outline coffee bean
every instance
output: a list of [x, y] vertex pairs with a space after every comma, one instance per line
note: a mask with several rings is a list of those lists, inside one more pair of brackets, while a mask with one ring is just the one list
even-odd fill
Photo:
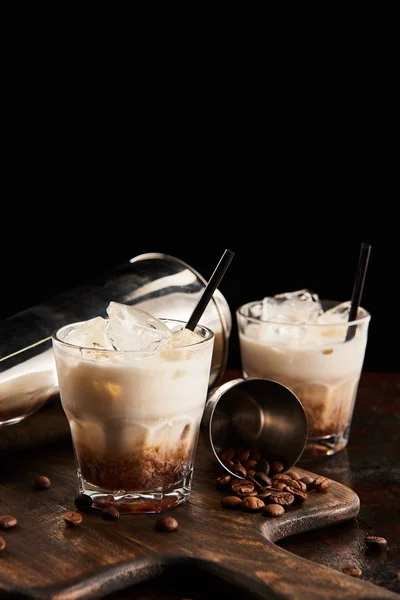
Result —
[[245, 449], [239, 454], [238, 455], [239, 461], [243, 464], [248, 460], [250, 455], [250, 451], [249, 449]]
[[245, 480], [235, 480], [231, 482], [230, 488], [233, 493], [237, 495], [252, 492], [254, 489], [254, 485], [251, 481]]
[[230, 509], [235, 509], [239, 507], [241, 505], [242, 499], [237, 496], [227, 496], [223, 498], [222, 498], [220, 502], [222, 507]]
[[102, 510], [102, 518], [106, 520], [116, 520], [119, 518], [120, 514], [118, 510], [114, 507], [112, 506], [108, 506]]
[[243, 465], [245, 467], [247, 471], [252, 470], [253, 470], [257, 463], [257, 461], [251, 459], [244, 462]]
[[242, 493], [240, 492], [236, 495], [240, 498], [243, 499], [247, 497], [254, 496], [254, 497], [258, 497], [258, 492], [254, 490], [250, 492], [246, 492]]
[[0, 551], [4, 550], [6, 547], [6, 543], [4, 539], [0, 535]]
[[293, 480], [289, 482], [288, 481], [286, 485], [291, 488], [295, 490], [298, 490], [304, 493], [307, 491], [307, 487], [304, 483], [300, 481]]
[[282, 515], [286, 512], [283, 506], [279, 504], [269, 504], [263, 509], [263, 513], [265, 516], [272, 517], [277, 517]]
[[240, 464], [238, 465], [234, 465], [229, 469], [238, 476], [243, 477], [243, 478], [246, 477], [247, 473], [246, 469]]
[[221, 462], [225, 463], [225, 461], [232, 461], [232, 460], [235, 456], [235, 451], [233, 448], [230, 448], [223, 450], [221, 454], [220, 455]]
[[275, 489], [287, 491], [289, 490], [289, 487], [286, 482], [283, 481], [279, 482], [281, 481], [275, 482], [274, 480], [273, 486]]
[[270, 495], [267, 500], [269, 504], [279, 504], [285, 507], [291, 506], [294, 502], [295, 499], [293, 494], [289, 492], [283, 491], [273, 491]]
[[292, 480], [294, 480], [296, 481], [301, 479], [301, 476], [297, 473], [294, 471], [287, 471], [286, 474], [290, 476]]
[[255, 473], [255, 471], [251, 469], [247, 471], [247, 475], [253, 477], [254, 477]]
[[289, 488], [288, 486], [287, 491], [288, 491], [294, 496], [295, 502], [296, 503], [301, 503], [305, 502], [308, 498], [308, 494], [299, 490], [294, 490], [293, 488]]
[[302, 482], [308, 487], [306, 488], [310, 488], [310, 487], [314, 481], [314, 478], [310, 476], [304, 476], [299, 480]]
[[291, 477], [285, 473], [278, 473], [273, 476], [272, 479], [273, 482], [280, 481], [287, 482], [291, 482], [293, 481]]
[[328, 490], [331, 484], [330, 480], [324, 477], [321, 476], [316, 478], [313, 482], [311, 487], [317, 491], [318, 492], [324, 492]]
[[14, 516], [10, 515], [4, 515], [0, 516], [0, 529], [8, 529], [12, 528], [16, 526], [18, 522], [16, 518]]
[[62, 516], [66, 524], [71, 527], [77, 526], [81, 524], [82, 520], [82, 516], [81, 514], [76, 512], [71, 511], [66, 513]]
[[51, 483], [50, 479], [44, 475], [40, 475], [35, 478], [33, 485], [34, 489], [47, 489], [50, 487]]
[[178, 522], [175, 518], [171, 517], [164, 517], [157, 520], [155, 526], [156, 530], [162, 532], [172, 532], [178, 529]]
[[307, 485], [303, 482], [299, 480], [298, 479], [298, 483], [299, 483], [301, 487], [300, 486], [300, 491], [303, 491], [301, 492], [306, 493], [308, 488], [307, 489]]
[[343, 569], [343, 572], [348, 575], [359, 578], [362, 574], [362, 570], [358, 567], [354, 566], [350, 566]]
[[271, 485], [271, 480], [268, 475], [264, 472], [256, 472], [254, 476], [255, 479], [262, 485]]
[[267, 476], [270, 472], [270, 465], [268, 461], [263, 459], [257, 463], [257, 464], [255, 468], [256, 472], [262, 472], [266, 474]]
[[249, 512], [253, 512], [260, 511], [263, 507], [264, 509], [265, 504], [260, 498], [256, 497], [247, 497], [243, 499], [241, 503], [240, 508]]
[[259, 498], [265, 502], [266, 504], [268, 499], [272, 492], [271, 490], [263, 490], [265, 491], [260, 491], [257, 496]]
[[216, 487], [219, 489], [224, 489], [228, 487], [232, 479], [232, 477], [231, 476], [227, 474], [228, 475], [222, 475], [218, 477], [217, 478], [216, 483]]
[[248, 473], [246, 477], [246, 480], [251, 481], [253, 484], [255, 489], [259, 490], [263, 487], [261, 483], [259, 483], [255, 477]]
[[77, 495], [74, 502], [76, 507], [81, 511], [89, 511], [92, 506], [93, 502], [92, 498], [88, 495], [82, 493], [78, 495]]
[[250, 455], [251, 459], [256, 461], [256, 462], [260, 461], [261, 457], [261, 453], [259, 449], [255, 448], [252, 448], [250, 452]]
[[284, 466], [283, 462], [279, 461], [273, 461], [270, 466], [271, 470], [271, 473], [274, 474], [282, 473], [284, 470]]
[[387, 548], [387, 541], [385, 538], [377, 536], [369, 535], [364, 538], [365, 544], [366, 544], [368, 548], [375, 550], [386, 550]]

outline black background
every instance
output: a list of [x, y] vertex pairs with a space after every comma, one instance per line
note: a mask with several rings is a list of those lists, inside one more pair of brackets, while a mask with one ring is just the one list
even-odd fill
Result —
[[398, 291], [399, 267], [399, 103], [390, 98], [345, 96], [312, 96], [300, 99], [280, 98], [265, 105], [247, 101], [244, 105], [213, 102], [170, 106], [170, 111], [151, 103], [128, 122], [106, 114], [104, 123], [75, 120], [29, 135], [16, 128], [3, 131], [2, 271], [1, 318], [5, 318], [58, 292], [90, 280], [94, 275], [144, 252], [166, 252], [187, 261], [208, 279], [226, 247], [236, 253], [220, 287], [232, 309], [233, 323], [228, 367], [239, 367], [240, 360], [234, 311], [242, 303], [268, 295], [307, 287], [319, 293], [321, 297], [345, 300], [350, 298], [361, 241], [370, 242], [372, 248], [362, 304], [372, 315], [364, 369], [368, 370], [398, 370], [400, 336]]

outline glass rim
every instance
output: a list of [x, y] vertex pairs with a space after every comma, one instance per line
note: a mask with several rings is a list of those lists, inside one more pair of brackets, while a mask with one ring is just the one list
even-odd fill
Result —
[[[181, 351], [185, 349], [198, 347], [207, 342], [213, 339], [215, 335], [213, 331], [207, 327], [201, 324], [197, 324], [196, 327], [202, 329], [206, 334], [207, 336], [198, 341], [187, 345], [173, 348], [168, 348], [152, 350], [123, 350], [111, 349], [74, 344], [64, 340], [59, 337], [59, 333], [68, 328], [76, 327], [85, 323], [90, 319], [69, 323], [55, 330], [51, 336], [51, 339], [62, 345], [79, 350], [89, 350], [93, 352], [97, 352], [115, 354], [128, 354], [132, 355], [139, 354], [145, 354], [150, 355], [167, 352]], [[160, 321], [165, 322], [169, 322], [186, 325], [186, 321], [176, 320], [178, 319], [159, 318]], [[108, 319], [103, 320], [108, 321]]]
[[[243, 310], [256, 304], [262, 304], [264, 299], [252, 301], [241, 305], [236, 309], [236, 314], [255, 323], [267, 323], [280, 326], [301, 327], [317, 327], [317, 328], [338, 326], [347, 326], [358, 325], [370, 321], [371, 315], [367, 310], [360, 306], [359, 308], [366, 314], [364, 316], [354, 320], [343, 323], [287, 323], [280, 321], [266, 320], [248, 315], [244, 314]], [[339, 304], [342, 302], [326, 299], [320, 299], [321, 302], [327, 301], [328, 302], [336, 302]]]

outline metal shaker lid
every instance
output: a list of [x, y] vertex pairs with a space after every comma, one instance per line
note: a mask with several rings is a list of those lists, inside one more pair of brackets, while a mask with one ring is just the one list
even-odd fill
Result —
[[[187, 321], [198, 301], [206, 285], [207, 281], [192, 267], [183, 261], [173, 256], [161, 253], [146, 253], [134, 257], [130, 260], [131, 266], [129, 273], [130, 279], [135, 274], [135, 284], [125, 288], [120, 302], [137, 306], [157, 317], [163, 317]], [[212, 388], [219, 384], [226, 368], [229, 346], [229, 341], [232, 325], [232, 317], [228, 303], [220, 291], [216, 290], [200, 321], [202, 325], [209, 327], [215, 334], [214, 347], [209, 387]], [[118, 284], [118, 280], [109, 282], [113, 289]]]
[[239, 378], [228, 382], [218, 387], [209, 395], [202, 423], [207, 426], [207, 433], [213, 453], [223, 468], [231, 474], [234, 475], [221, 461], [219, 457], [223, 449], [231, 447], [243, 447], [250, 446], [259, 448], [267, 456], [271, 456], [283, 461], [286, 470], [293, 466], [301, 456], [307, 440], [307, 421], [305, 411], [298, 397], [285, 386], [275, 381], [259, 378]]

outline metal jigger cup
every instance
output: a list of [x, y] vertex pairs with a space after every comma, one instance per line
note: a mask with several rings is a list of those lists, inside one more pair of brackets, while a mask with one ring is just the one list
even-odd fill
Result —
[[239, 378], [221, 385], [211, 392], [206, 405], [203, 424], [207, 427], [209, 443], [216, 458], [225, 471], [238, 478], [220, 459], [221, 450], [231, 447], [254, 447], [262, 451], [263, 455], [283, 462], [286, 470], [292, 467], [299, 459], [304, 449], [307, 438], [307, 421], [305, 411], [298, 397], [285, 386], [275, 381], [259, 378]]

